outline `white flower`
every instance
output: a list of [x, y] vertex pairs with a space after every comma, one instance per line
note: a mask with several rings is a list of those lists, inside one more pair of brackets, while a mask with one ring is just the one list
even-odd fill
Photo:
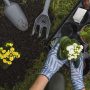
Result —
[[77, 59], [77, 56], [74, 56], [74, 59]]
[[69, 51], [73, 49], [74, 49], [73, 45], [69, 45], [71, 46], [67, 46], [66, 50]]
[[75, 53], [74, 52], [74, 56], [77, 56], [79, 54]]
[[79, 45], [77, 43], [73, 43], [73, 46], [77, 47], [75, 46]]
[[83, 47], [84, 46], [80, 45], [80, 48], [83, 49]]
[[74, 57], [75, 56], [71, 56], [72, 60]]
[[74, 56], [70, 56], [69, 58], [68, 56], [68, 60], [70, 60], [74, 59]]
[[69, 51], [69, 54], [74, 54], [74, 50], [73, 49]]
[[71, 45], [67, 46], [66, 50], [68, 51], [68, 60], [77, 59], [77, 58], [80, 54], [83, 48], [83, 46], [81, 45], [76, 44], [78, 43], [74, 43]]
[[68, 56], [68, 60], [71, 60], [73, 58], [69, 57]]

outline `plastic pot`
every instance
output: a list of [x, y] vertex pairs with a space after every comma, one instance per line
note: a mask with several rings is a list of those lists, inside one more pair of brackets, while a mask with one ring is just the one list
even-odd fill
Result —
[[71, 37], [73, 34], [73, 33], [77, 32], [77, 25], [76, 27], [75, 23], [68, 22], [66, 23], [65, 23], [61, 29], [61, 35], [63, 36], [67, 36]]

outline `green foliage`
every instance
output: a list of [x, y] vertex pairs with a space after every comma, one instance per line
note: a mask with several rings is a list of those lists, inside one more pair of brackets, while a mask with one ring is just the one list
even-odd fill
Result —
[[5, 88], [0, 87], [0, 90], [5, 90]]
[[82, 40], [83, 38], [85, 42], [90, 43], [90, 25], [86, 25], [86, 27], [85, 25], [81, 31], [80, 30], [80, 35], [82, 38]]
[[56, 16], [61, 16], [59, 15], [64, 16], [62, 15], [66, 16], [70, 10], [70, 7], [75, 6], [73, 5], [77, 2], [74, 0], [75, 1], [67, 0], [53, 0], [52, 2], [52, 6], [51, 7], [53, 11], [52, 11], [55, 15]]
[[67, 53], [68, 55], [68, 50], [67, 52], [66, 47], [73, 44], [73, 43], [77, 43], [78, 42], [74, 39], [70, 39], [69, 37], [65, 36], [61, 38], [59, 42], [60, 42], [59, 54], [60, 58], [64, 58], [62, 59], [68, 58]]
[[90, 90], [90, 71], [84, 78], [86, 90]]
[[51, 32], [51, 33], [55, 31], [57, 28], [58, 27], [60, 27], [58, 26], [62, 23], [60, 22], [65, 19], [65, 18], [70, 12], [76, 4], [78, 1], [79, 0], [52, 0], [50, 8], [52, 15], [53, 13], [54, 19], [52, 23]]
[[80, 32], [80, 36], [83, 40], [85, 42], [89, 45], [88, 53], [90, 53], [90, 24], [89, 24], [85, 26], [84, 26]]

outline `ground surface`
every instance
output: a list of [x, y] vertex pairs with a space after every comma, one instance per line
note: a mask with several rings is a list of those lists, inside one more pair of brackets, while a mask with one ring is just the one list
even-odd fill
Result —
[[[38, 40], [37, 35], [36, 35], [32, 37], [31, 35], [33, 24], [36, 17], [40, 14], [43, 9], [44, 1], [46, 0], [11, 0], [20, 4], [20, 5], [24, 11], [29, 23], [29, 28], [26, 32], [22, 32], [14, 27], [8, 20], [4, 15], [3, 12], [3, 8], [4, 6], [2, 1], [0, 1], [1, 6], [0, 9], [0, 43], [1, 43], [0, 45], [4, 43], [5, 42], [10, 41], [14, 43], [18, 51], [20, 51], [21, 54], [21, 58], [17, 61], [16, 59], [13, 63], [12, 66], [10, 66], [7, 70], [3, 70], [1, 66], [0, 69], [0, 86], [1, 86], [0, 90], [28, 90], [29, 88], [32, 84], [38, 75], [42, 67], [48, 51], [46, 48], [47, 44], [43, 44], [46, 42], [44, 36], [46, 35], [43, 35], [43, 37], [39, 39]], [[50, 33], [50, 37], [56, 31], [59, 26], [61, 22], [69, 13], [75, 5], [75, 3], [79, 0], [52, 0], [49, 12], [50, 17], [52, 24], [51, 30]], [[90, 75], [87, 75], [85, 81], [87, 90], [90, 90], [90, 86], [89, 85], [90, 81], [90, 77], [87, 77]], [[72, 90], [71, 87], [71, 83], [67, 84], [67, 90]], [[69, 79], [68, 76], [69, 76], [67, 72], [65, 73], [67, 73], [66, 80], [67, 78], [67, 83], [71, 81]]]

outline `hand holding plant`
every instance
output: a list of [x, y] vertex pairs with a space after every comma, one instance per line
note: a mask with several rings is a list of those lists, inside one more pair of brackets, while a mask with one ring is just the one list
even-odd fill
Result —
[[59, 54], [60, 58], [66, 58], [68, 60], [76, 60], [80, 57], [81, 53], [82, 49], [83, 51], [83, 46], [78, 43], [75, 39], [70, 39], [69, 37], [65, 36], [63, 37], [62, 37], [60, 41], [60, 45], [61, 45], [59, 49]]
[[78, 67], [79, 68], [75, 68], [74, 64], [71, 60], [70, 62], [71, 76], [71, 80], [73, 85], [73, 89], [76, 90], [83, 90], [85, 88], [83, 80], [83, 71], [84, 65], [83, 61], [83, 57], [82, 55], [79, 59], [80, 63]]

